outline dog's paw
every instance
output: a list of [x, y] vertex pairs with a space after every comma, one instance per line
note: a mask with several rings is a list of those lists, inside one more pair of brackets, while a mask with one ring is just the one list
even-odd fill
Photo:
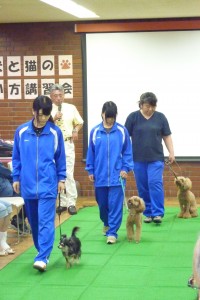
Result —
[[192, 217], [191, 216], [190, 214], [184, 214], [183, 217], [184, 219], [188, 219]]
[[180, 213], [176, 216], [179, 218], [183, 218], [183, 213]]
[[191, 216], [192, 218], [197, 217], [198, 217], [198, 216], [197, 212], [196, 214], [192, 214]]

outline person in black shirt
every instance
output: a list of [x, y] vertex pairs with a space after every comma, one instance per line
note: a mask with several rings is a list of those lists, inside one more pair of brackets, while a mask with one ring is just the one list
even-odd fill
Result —
[[150, 92], [146, 92], [140, 96], [139, 105], [139, 110], [131, 113], [127, 118], [125, 124], [126, 127], [132, 140], [132, 145], [134, 165], [134, 173], [139, 196], [145, 201], [146, 207], [144, 214], [146, 217], [144, 220], [145, 223], [161, 223], [164, 215], [164, 195], [163, 182], [164, 160], [164, 155], [162, 143], [163, 140], [169, 153], [169, 163], [173, 163], [175, 159], [171, 132], [167, 119], [164, 114], [156, 111], [157, 101], [156, 95]]

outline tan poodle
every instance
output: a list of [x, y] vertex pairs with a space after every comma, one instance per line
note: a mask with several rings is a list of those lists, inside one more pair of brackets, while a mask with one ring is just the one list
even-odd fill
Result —
[[137, 196], [133, 196], [127, 200], [127, 204], [129, 211], [129, 215], [128, 215], [126, 223], [127, 237], [129, 241], [133, 241], [133, 238], [137, 244], [138, 243], [139, 243], [141, 238], [142, 220], [142, 213], [145, 209], [145, 205], [144, 200]]
[[186, 218], [197, 217], [198, 215], [196, 200], [194, 194], [191, 192], [192, 184], [191, 180], [189, 178], [181, 176], [178, 176], [175, 180], [174, 182], [178, 188], [177, 197], [178, 198], [181, 211], [180, 212], [178, 215], [179, 218]]

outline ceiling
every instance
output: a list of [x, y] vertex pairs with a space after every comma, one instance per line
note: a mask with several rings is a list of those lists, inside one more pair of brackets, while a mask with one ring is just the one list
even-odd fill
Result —
[[[168, 18], [191, 17], [200, 17], [200, 0], [127, 0], [73, 0], [78, 4], [82, 5], [96, 13], [101, 17], [95, 20], [113, 20], [136, 19], [159, 18]], [[0, 0], [0, 23], [16, 23], [39, 22], [81, 21], [93, 20], [95, 19], [80, 19], [37, 0]]]

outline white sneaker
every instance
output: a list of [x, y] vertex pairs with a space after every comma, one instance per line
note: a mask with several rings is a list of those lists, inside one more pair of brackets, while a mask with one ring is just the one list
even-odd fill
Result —
[[42, 261], [36, 261], [35, 263], [34, 261], [33, 268], [34, 268], [42, 272], [44, 272], [46, 269], [46, 263], [45, 263]]
[[115, 244], [117, 239], [115, 238], [117, 237], [112, 236], [108, 236], [107, 239], [107, 244]]

